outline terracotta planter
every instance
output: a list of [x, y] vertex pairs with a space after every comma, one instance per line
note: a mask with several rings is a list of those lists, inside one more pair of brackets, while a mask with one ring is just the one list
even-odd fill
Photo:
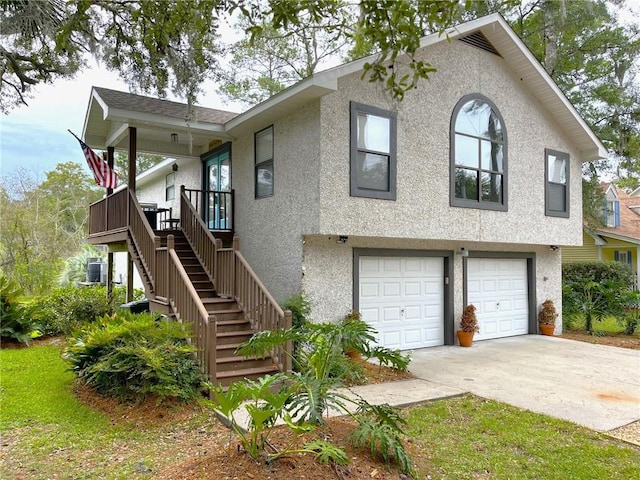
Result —
[[459, 339], [460, 346], [467, 347], [471, 347], [473, 342], [474, 332], [457, 331], [458, 341]]
[[345, 354], [354, 360], [360, 360], [361, 358], [361, 353], [353, 348], [349, 347], [345, 349]]
[[555, 325], [551, 324], [539, 324], [540, 333], [543, 335], [552, 336], [554, 335]]

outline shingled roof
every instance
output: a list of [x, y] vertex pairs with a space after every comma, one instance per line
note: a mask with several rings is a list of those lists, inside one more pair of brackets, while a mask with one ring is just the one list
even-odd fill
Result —
[[[106, 104], [110, 108], [135, 111], [179, 119], [186, 120], [188, 115], [188, 108], [187, 104], [129, 93], [98, 87], [92, 87], [95, 91]], [[223, 124], [237, 116], [237, 113], [198, 106], [194, 106], [194, 112], [195, 116], [194, 121], [212, 123]]]

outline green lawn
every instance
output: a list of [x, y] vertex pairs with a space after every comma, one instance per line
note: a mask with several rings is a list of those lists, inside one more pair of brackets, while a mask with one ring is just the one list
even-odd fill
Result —
[[[151, 465], [156, 472], [179, 463], [181, 454], [196, 454], [211, 428], [220, 428], [209, 412], [195, 408], [179, 422], [146, 424], [125, 421], [112, 423], [110, 418], [80, 403], [72, 393], [73, 375], [67, 371], [57, 346], [34, 346], [16, 350], [0, 350], [0, 422], [4, 444], [0, 462], [2, 478], [42, 479], [51, 478], [86, 479], [146, 479], [153, 475], [140, 466]], [[573, 424], [469, 395], [462, 397], [432, 402], [406, 410], [409, 424], [407, 432], [411, 440], [411, 456], [417, 463], [423, 479], [427, 474], [432, 479], [632, 479], [640, 478], [640, 449]], [[221, 442], [229, 442], [229, 437], [223, 433]]]
[[463, 397], [433, 402], [408, 410], [409, 429], [407, 433], [415, 442], [414, 450], [426, 454], [419, 457], [419, 470], [430, 473], [432, 479], [559, 479], [593, 479], [624, 480], [640, 478], [640, 449], [614, 440], [606, 436], [568, 422], [523, 410], [498, 402], [469, 395]]

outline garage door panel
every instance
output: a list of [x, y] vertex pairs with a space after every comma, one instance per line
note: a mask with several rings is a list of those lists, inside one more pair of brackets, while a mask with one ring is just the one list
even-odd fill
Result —
[[399, 281], [387, 281], [383, 283], [383, 295], [385, 298], [394, 297], [399, 297], [401, 292], [401, 285]]
[[411, 281], [407, 282], [404, 282], [404, 295], [407, 296], [420, 296], [421, 290], [421, 283], [418, 281]]
[[361, 283], [360, 288], [360, 298], [368, 298], [375, 299], [379, 297], [379, 284], [372, 282], [368, 282], [364, 283]]
[[382, 319], [384, 323], [396, 322], [400, 321], [401, 316], [400, 307], [382, 307]]
[[391, 348], [409, 349], [444, 344], [444, 261], [442, 257], [360, 257], [360, 309], [363, 314], [363, 319], [379, 331], [378, 340], [382, 345]]
[[480, 330], [475, 338], [479, 340], [524, 334], [528, 333], [528, 296], [527, 263], [526, 259], [499, 259], [495, 258], [477, 259], [473, 258], [467, 260], [467, 302], [476, 306], [479, 326]]

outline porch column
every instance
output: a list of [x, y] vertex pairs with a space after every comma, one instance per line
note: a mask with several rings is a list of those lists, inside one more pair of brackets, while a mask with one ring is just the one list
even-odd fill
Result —
[[[134, 127], [129, 127], [129, 139], [128, 162], [128, 187], [134, 195], [136, 191], [136, 169], [137, 147], [137, 129]], [[133, 260], [130, 252], [128, 253], [127, 272], [127, 302], [131, 302], [133, 298], [134, 283]]]
[[[110, 302], [113, 297], [113, 284], [114, 262], [114, 256], [113, 252], [109, 251], [107, 257], [107, 296]], [[107, 149], [107, 163], [109, 167], [113, 169], [114, 165], [114, 152], [115, 148], [110, 145]], [[107, 197], [113, 193], [113, 189], [107, 187]]]
[[633, 285], [636, 290], [640, 290], [640, 246], [636, 246], [636, 270], [633, 274], [633, 278], [634, 280]]
[[128, 186], [131, 191], [135, 193], [136, 189], [136, 176], [137, 174], [136, 169], [137, 147], [137, 129], [134, 127], [129, 127], [129, 139], [128, 162]]

